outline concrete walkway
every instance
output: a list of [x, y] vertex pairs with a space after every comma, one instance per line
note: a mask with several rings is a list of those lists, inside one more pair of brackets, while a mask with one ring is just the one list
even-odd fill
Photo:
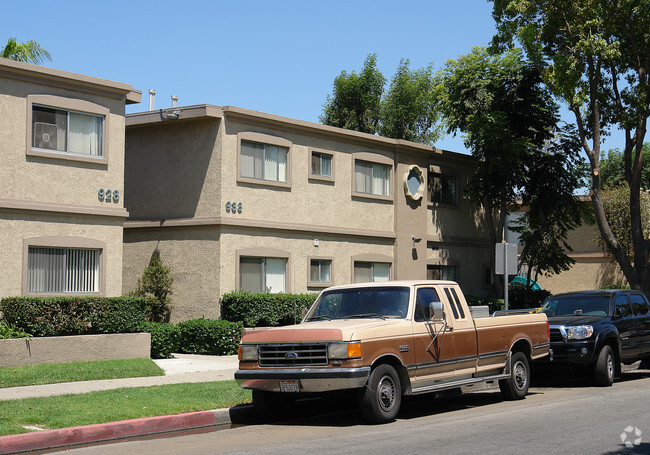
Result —
[[144, 387], [158, 385], [186, 383], [220, 381], [233, 379], [238, 365], [237, 356], [211, 356], [180, 354], [174, 354], [174, 358], [154, 360], [165, 372], [165, 376], [160, 376], [89, 381], [42, 385], [5, 388], [0, 388], [0, 401], [71, 394], [78, 394], [98, 391], [132, 387]]

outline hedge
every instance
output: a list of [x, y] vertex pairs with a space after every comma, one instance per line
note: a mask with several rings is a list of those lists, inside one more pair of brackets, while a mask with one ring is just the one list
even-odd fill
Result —
[[151, 358], [170, 358], [172, 353], [180, 351], [180, 331], [178, 327], [170, 323], [158, 322], [146, 322], [141, 325], [141, 331], [151, 334]]
[[246, 327], [288, 325], [300, 322], [303, 310], [309, 308], [315, 300], [318, 294], [284, 294], [254, 293], [243, 291], [238, 291], [222, 295], [221, 305], [222, 319], [233, 322], [240, 322]]
[[33, 336], [55, 336], [112, 333], [123, 333], [138, 332], [142, 322], [146, 320], [146, 302], [144, 298], [136, 297], [52, 297], [48, 298], [36, 297], [8, 297], [0, 300], [0, 310], [6, 323], [16, 330], [29, 333]]
[[177, 326], [179, 330], [181, 352], [191, 354], [214, 355], [231, 355], [237, 353], [243, 330], [243, 325], [238, 322], [233, 322], [221, 320], [198, 319], [194, 319], [178, 323]]

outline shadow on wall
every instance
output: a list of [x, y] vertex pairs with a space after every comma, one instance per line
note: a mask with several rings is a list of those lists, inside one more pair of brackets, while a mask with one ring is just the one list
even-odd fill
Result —
[[596, 279], [599, 288], [608, 287], [614, 287], [618, 288], [623, 287], [628, 287], [629, 285], [616, 262], [614, 260], [601, 264], [598, 271]]

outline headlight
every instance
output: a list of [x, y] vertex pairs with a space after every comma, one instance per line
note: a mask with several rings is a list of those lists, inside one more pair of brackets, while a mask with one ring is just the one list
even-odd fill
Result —
[[570, 326], [566, 327], [567, 340], [579, 340], [586, 339], [592, 336], [593, 332], [593, 327], [590, 325], [585, 325], [581, 326]]
[[258, 356], [257, 345], [240, 345], [238, 351], [238, 356], [240, 361], [258, 361]]
[[361, 357], [361, 342], [352, 342], [350, 343], [330, 343], [328, 350], [328, 355], [330, 359], [344, 359]]

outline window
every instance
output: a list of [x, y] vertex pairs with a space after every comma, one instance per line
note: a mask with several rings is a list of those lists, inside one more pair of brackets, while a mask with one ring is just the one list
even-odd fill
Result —
[[439, 168], [434, 166], [429, 170], [428, 177], [428, 183], [431, 202], [436, 204], [452, 206], [458, 206], [458, 179], [455, 175], [450, 175], [439, 172]]
[[325, 259], [310, 259], [310, 283], [331, 283], [331, 271], [332, 261]]
[[241, 140], [241, 159], [240, 163], [241, 173], [241, 177], [279, 182], [288, 182], [287, 173], [288, 147], [280, 146]]
[[241, 257], [240, 257], [239, 271], [240, 277], [240, 289], [245, 291], [256, 292], [281, 293], [286, 292], [287, 286], [286, 272], [287, 266], [287, 258]]
[[628, 294], [633, 307], [634, 313], [637, 315], [643, 315], [648, 313], [649, 309], [648, 303], [642, 295], [638, 294]]
[[374, 262], [354, 262], [354, 283], [365, 282], [373, 282], [390, 281], [390, 271], [391, 267], [390, 263]]
[[632, 316], [632, 309], [628, 300], [625, 295], [616, 296], [615, 305], [617, 312], [622, 316]]
[[416, 322], [423, 322], [429, 320], [429, 304], [433, 302], [440, 302], [437, 292], [432, 288], [421, 288], [417, 290], [416, 303], [414, 318]]
[[450, 265], [427, 265], [427, 279], [432, 280], [445, 280], [456, 281], [457, 271], [457, 267]]
[[28, 251], [27, 280], [28, 281], [27, 290], [31, 293], [99, 293], [101, 289], [101, 249], [56, 248], [29, 246]]
[[355, 160], [354, 171], [354, 192], [382, 196], [391, 196], [390, 180], [392, 167], [390, 165], [359, 160]]
[[103, 133], [104, 117], [96, 115], [59, 109], [33, 104], [32, 109], [32, 148], [99, 157], [103, 156]]
[[330, 154], [320, 152], [312, 151], [311, 156], [311, 175], [313, 176], [330, 178], [333, 176], [332, 171], [332, 162], [333, 156]]

